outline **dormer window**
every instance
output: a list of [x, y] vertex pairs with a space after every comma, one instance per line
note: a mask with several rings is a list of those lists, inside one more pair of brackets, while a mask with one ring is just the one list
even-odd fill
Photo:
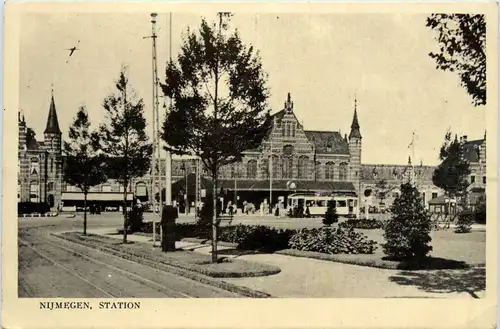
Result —
[[332, 150], [332, 146], [329, 142], [329, 144], [327, 144], [327, 152], [331, 152]]

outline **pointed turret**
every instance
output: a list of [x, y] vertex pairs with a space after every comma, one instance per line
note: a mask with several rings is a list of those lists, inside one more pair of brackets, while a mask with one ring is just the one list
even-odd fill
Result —
[[56, 153], [57, 154], [61, 152], [62, 143], [61, 142], [61, 138], [62, 134], [59, 126], [55, 104], [54, 99], [53, 91], [52, 89], [51, 102], [47, 122], [46, 128], [44, 132], [44, 148], [48, 151], [52, 153]]
[[61, 134], [61, 131], [59, 127], [57, 114], [54, 100], [54, 96], [52, 92], [51, 102], [50, 106], [49, 111], [46, 128], [44, 132], [45, 133], [57, 134]]
[[351, 131], [349, 136], [350, 140], [352, 138], [362, 138], [360, 131], [360, 128], [357, 115], [357, 99], [355, 99], [355, 106], [353, 120], [351, 126]]

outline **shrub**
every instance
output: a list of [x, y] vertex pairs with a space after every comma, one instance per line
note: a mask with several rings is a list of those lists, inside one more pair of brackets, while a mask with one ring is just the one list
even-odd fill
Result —
[[483, 196], [482, 196], [477, 200], [476, 204], [475, 215], [475, 221], [480, 224], [485, 224], [486, 222], [486, 198]]
[[219, 240], [225, 242], [236, 243], [238, 244], [238, 248], [246, 250], [258, 250], [267, 252], [271, 252], [282, 249], [288, 248], [289, 240], [296, 231], [287, 229], [277, 229], [264, 226], [248, 226], [240, 224], [240, 225], [225, 227], [221, 227], [219, 231]]
[[318, 252], [329, 254], [372, 254], [376, 249], [376, 242], [372, 240], [368, 240], [366, 236], [351, 229], [346, 230], [339, 228], [323, 227], [318, 229], [302, 229], [292, 236], [289, 242], [289, 247], [296, 250]]
[[143, 221], [144, 219], [143, 210], [142, 206], [134, 205], [131, 210], [127, 212], [127, 220], [128, 230], [131, 232], [139, 232], [143, 230], [144, 223]]
[[457, 223], [457, 227], [455, 230], [456, 233], [467, 233], [471, 231], [471, 227], [474, 221], [475, 213], [470, 210], [465, 210], [458, 214]]
[[418, 189], [409, 183], [401, 184], [401, 195], [396, 198], [391, 208], [391, 218], [386, 222], [384, 236], [386, 242], [383, 246], [384, 253], [390, 258], [397, 259], [424, 258], [433, 249], [429, 245], [430, 241], [431, 221], [429, 214], [424, 208]]
[[333, 200], [329, 200], [327, 204], [327, 209], [325, 215], [323, 219], [323, 224], [327, 226], [329, 226], [334, 223], [338, 222], [338, 216], [335, 205]]
[[380, 229], [384, 228], [384, 222], [380, 220], [370, 219], [364, 219], [356, 220], [350, 219], [346, 221], [339, 224], [339, 227], [347, 229], [349, 228], [358, 229]]

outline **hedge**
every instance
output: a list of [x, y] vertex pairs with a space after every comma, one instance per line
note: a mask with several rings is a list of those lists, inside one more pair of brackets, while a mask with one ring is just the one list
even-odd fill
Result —
[[29, 214], [35, 213], [44, 214], [50, 212], [50, 206], [46, 203], [42, 202], [38, 203], [32, 202], [19, 202], [18, 205], [18, 215]]
[[384, 227], [384, 222], [380, 220], [370, 219], [364, 219], [356, 220], [350, 219], [344, 222], [343, 222], [338, 225], [341, 228], [350, 229], [348, 228], [359, 229], [383, 229]]

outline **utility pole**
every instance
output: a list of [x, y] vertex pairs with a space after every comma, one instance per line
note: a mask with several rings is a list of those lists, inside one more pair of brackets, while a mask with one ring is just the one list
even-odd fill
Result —
[[[152, 95], [153, 123], [152, 128], [153, 150], [152, 154], [151, 175], [152, 187], [153, 209], [154, 214], [153, 219], [153, 246], [156, 246], [156, 215], [161, 216], [162, 201], [161, 194], [161, 175], [160, 177], [161, 169], [161, 152], [159, 136], [159, 113], [158, 90], [157, 63], [156, 37], [156, 21], [157, 13], [151, 13], [152, 33], [151, 37], [144, 37], [152, 39], [152, 87], [153, 92]], [[159, 203], [156, 202], [156, 186], [158, 186], [159, 199]], [[158, 204], [158, 214], [156, 214], [156, 208]], [[157, 171], [157, 165], [158, 167], [158, 174]]]
[[273, 124], [270, 135], [270, 156], [269, 165], [270, 163], [269, 169], [270, 185], [269, 204], [269, 208], [271, 215], [272, 213], [272, 198], [273, 178], [273, 133], [275, 125], [276, 119], [274, 116], [273, 120]]
[[[166, 205], [172, 205], [172, 193], [171, 189], [172, 183], [172, 163], [171, 152], [166, 148], [165, 171], [165, 177], [166, 175], [165, 183], [165, 187]], [[172, 14], [170, 11], [169, 18], [169, 61], [172, 62]], [[172, 100], [169, 96], [168, 101], [168, 106], [165, 111], [170, 111], [172, 107]]]

